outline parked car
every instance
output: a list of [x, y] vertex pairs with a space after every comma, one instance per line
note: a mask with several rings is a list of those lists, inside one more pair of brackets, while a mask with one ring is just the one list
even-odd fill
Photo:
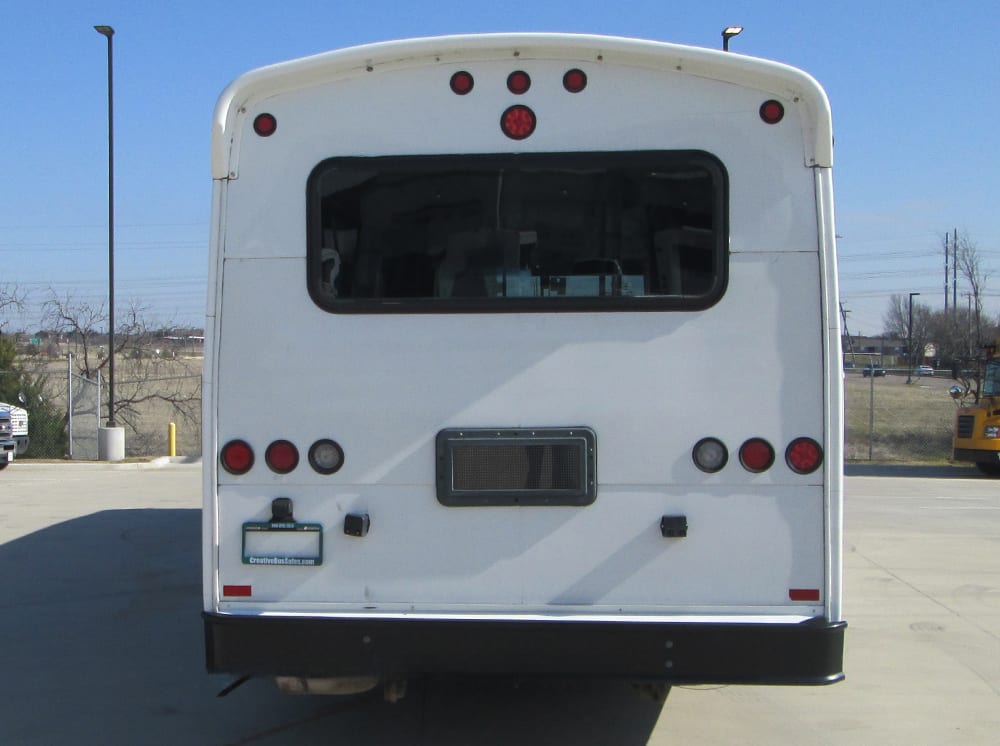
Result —
[[876, 365], [868, 364], [863, 368], [862, 373], [863, 377], [882, 377], [886, 376], [886, 372], [883, 367]]
[[919, 365], [916, 370], [916, 376], [934, 376], [934, 370], [931, 366], [927, 365]]

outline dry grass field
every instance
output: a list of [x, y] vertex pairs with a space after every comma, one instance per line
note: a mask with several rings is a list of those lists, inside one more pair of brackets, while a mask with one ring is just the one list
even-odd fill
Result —
[[[176, 456], [198, 456], [201, 452], [201, 380], [202, 358], [198, 356], [178, 356], [169, 358], [122, 359], [116, 366], [116, 401], [132, 401], [131, 411], [118, 416], [118, 424], [126, 428], [126, 456], [130, 458], [168, 456], [168, 432], [170, 422], [176, 425]], [[42, 388], [46, 402], [59, 416], [58, 421], [49, 423], [61, 431], [66, 427], [65, 418], [68, 400], [67, 363], [63, 360], [41, 362], [32, 375], [43, 381]], [[93, 401], [96, 397], [96, 387], [75, 378], [73, 428], [78, 437], [91, 440], [91, 447], [79, 449], [74, 458], [95, 458], [97, 420]], [[41, 430], [44, 421], [33, 417], [29, 423], [32, 444], [23, 459], [51, 459], [65, 457], [67, 448], [63, 437], [46, 437]], [[101, 424], [107, 419], [107, 411], [102, 409]], [[106, 388], [102, 398], [106, 399]]]
[[912, 377], [912, 383], [906, 385], [906, 375], [891, 375], [874, 379], [862, 377], [860, 371], [849, 371], [845, 379], [846, 429], [845, 457], [851, 461], [945, 462], [951, 457], [951, 441], [956, 405], [947, 391], [955, 382], [948, 376]]

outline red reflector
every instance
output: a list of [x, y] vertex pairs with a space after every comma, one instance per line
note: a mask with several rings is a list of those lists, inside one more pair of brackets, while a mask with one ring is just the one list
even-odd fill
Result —
[[252, 586], [248, 585], [223, 585], [223, 596], [230, 597], [252, 597]]
[[515, 71], [508, 76], [507, 83], [508, 90], [512, 93], [519, 95], [526, 93], [530, 87], [531, 83], [529, 75], [523, 71]]
[[249, 444], [242, 440], [233, 440], [224, 445], [220, 454], [220, 461], [225, 470], [233, 474], [239, 475], [247, 472], [253, 466], [254, 460], [254, 456], [253, 451]]
[[820, 599], [820, 593], [819, 589], [789, 589], [789, 598], [793, 601], [803, 601], [808, 602], [813, 601], [818, 602]]
[[773, 100], [767, 100], [761, 106], [759, 112], [761, 119], [768, 124], [776, 124], [782, 120], [784, 115], [784, 107], [779, 101]]
[[474, 80], [471, 74], [465, 71], [460, 71], [455, 73], [451, 76], [450, 83], [451, 90], [458, 95], [467, 95], [473, 88], [474, 84]]
[[793, 471], [800, 474], [807, 474], [816, 470], [822, 462], [823, 458], [822, 449], [817, 442], [810, 438], [802, 437], [794, 440], [790, 443], [786, 451], [786, 462]]
[[515, 105], [508, 108], [501, 117], [501, 128], [505, 135], [516, 140], [523, 140], [532, 134], [536, 125], [536, 118], [534, 112], [528, 107], [521, 105]]
[[296, 446], [289, 441], [285, 440], [278, 440], [271, 443], [267, 448], [265, 454], [265, 461], [270, 469], [278, 473], [287, 473], [295, 469], [299, 461], [299, 456]]
[[765, 471], [771, 467], [774, 461], [774, 451], [771, 445], [765, 440], [761, 438], [751, 438], [742, 445], [739, 452], [741, 464], [749, 471], [757, 473]]
[[254, 120], [253, 127], [256, 134], [262, 137], [269, 137], [275, 133], [277, 125], [276, 118], [272, 115], [268, 113], [264, 113], [257, 116]]
[[581, 69], [571, 69], [564, 74], [563, 81], [564, 88], [571, 93], [577, 93], [582, 91], [587, 85], [587, 76]]

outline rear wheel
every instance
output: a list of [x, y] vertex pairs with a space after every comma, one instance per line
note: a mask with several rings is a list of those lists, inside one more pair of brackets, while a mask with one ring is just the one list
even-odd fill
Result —
[[976, 465], [977, 469], [984, 475], [992, 477], [1000, 477], [1000, 463], [990, 462], [977, 462]]

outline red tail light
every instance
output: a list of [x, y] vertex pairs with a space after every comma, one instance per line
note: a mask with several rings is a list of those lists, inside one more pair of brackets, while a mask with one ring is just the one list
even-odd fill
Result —
[[773, 100], [768, 100], [762, 104], [759, 111], [760, 117], [765, 123], [773, 125], [779, 123], [783, 118], [785, 113], [783, 105], [779, 101]]
[[785, 454], [786, 462], [793, 471], [799, 474], [806, 474], [811, 473], [818, 469], [823, 460], [823, 451], [820, 445], [813, 439], [805, 437], [794, 439], [789, 445]]
[[224, 469], [231, 474], [240, 475], [249, 471], [254, 463], [254, 454], [252, 448], [245, 440], [232, 440], [225, 444], [220, 452], [220, 462]]
[[578, 93], [586, 88], [587, 82], [587, 75], [581, 69], [571, 69], [564, 74], [563, 81], [564, 88], [571, 93]]
[[518, 70], [510, 74], [507, 79], [507, 86], [509, 91], [516, 95], [521, 95], [527, 92], [531, 84], [530, 76], [526, 72]]
[[276, 118], [272, 115], [268, 113], [263, 113], [254, 118], [253, 127], [256, 134], [262, 137], [269, 137], [275, 133], [277, 126]]
[[451, 90], [458, 95], [466, 95], [473, 89], [474, 83], [473, 75], [465, 71], [460, 71], [455, 73], [451, 76], [450, 83]]
[[524, 140], [532, 134], [536, 125], [536, 118], [534, 112], [526, 106], [520, 105], [515, 105], [508, 108], [501, 117], [501, 128], [505, 135], [514, 140]]
[[765, 440], [761, 438], [751, 438], [742, 445], [739, 452], [741, 464], [749, 471], [758, 473], [768, 470], [773, 464], [775, 456], [773, 447]]
[[295, 469], [299, 461], [299, 454], [297, 449], [294, 444], [286, 440], [278, 440], [271, 443], [267, 448], [265, 452], [265, 460], [269, 468], [277, 473], [282, 474], [288, 473]]

